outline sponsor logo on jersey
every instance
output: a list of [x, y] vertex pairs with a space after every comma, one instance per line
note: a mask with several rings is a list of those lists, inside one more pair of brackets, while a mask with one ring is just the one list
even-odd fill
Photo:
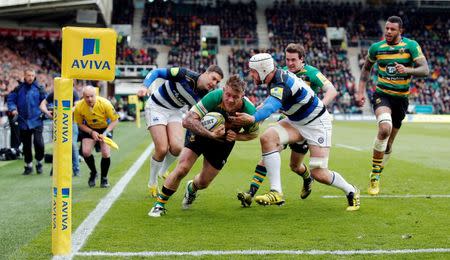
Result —
[[390, 63], [386, 65], [386, 73], [389, 75], [395, 75], [397, 72], [395, 65], [395, 63]]
[[275, 87], [270, 90], [270, 95], [276, 98], [281, 100], [283, 96], [283, 88], [279, 87]]

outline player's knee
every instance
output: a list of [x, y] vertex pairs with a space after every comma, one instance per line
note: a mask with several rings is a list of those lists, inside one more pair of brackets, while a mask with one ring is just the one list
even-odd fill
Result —
[[309, 163], [310, 168], [311, 176], [317, 181], [321, 183], [328, 184], [330, 184], [330, 179], [328, 167], [328, 157], [311, 157], [310, 160], [310, 165]]
[[377, 117], [378, 129], [379, 127], [378, 134], [380, 138], [381, 139], [385, 139], [389, 137], [392, 129], [392, 119], [391, 114], [387, 113], [382, 113]]
[[168, 146], [157, 146], [159, 147], [155, 147], [155, 151], [154, 158], [159, 161], [161, 161], [165, 156], [169, 150]]
[[179, 156], [180, 152], [181, 154], [182, 147], [180, 146], [172, 146], [169, 148], [169, 152], [174, 156]]
[[[262, 146], [266, 146], [272, 144], [276, 146], [287, 143], [288, 139], [288, 136], [286, 130], [280, 126], [280, 127], [275, 126], [270, 128], [260, 136], [260, 142]], [[278, 129], [280, 128], [284, 130], [282, 130]]]
[[92, 153], [90, 149], [83, 149], [82, 151], [83, 157], [87, 157], [91, 156]]
[[309, 160], [309, 167], [311, 171], [311, 173], [318, 172], [323, 169], [328, 169], [328, 157], [311, 157]]
[[268, 132], [264, 132], [261, 136], [260, 134], [260, 141], [261, 145], [264, 145], [269, 143], [274, 139], [273, 137], [273, 133]]
[[378, 135], [380, 138], [381, 139], [385, 139], [389, 138], [391, 131], [392, 127], [388, 125], [380, 125], [379, 128]]

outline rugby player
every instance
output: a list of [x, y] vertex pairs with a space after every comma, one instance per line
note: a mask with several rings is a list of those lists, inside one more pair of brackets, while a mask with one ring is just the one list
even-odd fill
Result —
[[[286, 66], [283, 70], [288, 70], [300, 78], [317, 94], [321, 90], [324, 92], [322, 101], [325, 106], [329, 105], [333, 101], [337, 94], [336, 88], [333, 85], [318, 69], [305, 63], [305, 50], [300, 44], [290, 43], [285, 50], [285, 56]], [[304, 141], [298, 143], [288, 144], [291, 149], [290, 166], [291, 170], [303, 178], [303, 186], [300, 193], [301, 199], [306, 199], [312, 191], [312, 186], [313, 180], [307, 167], [303, 161], [305, 156], [308, 151], [308, 145], [305, 139]], [[255, 169], [255, 173], [251, 181], [249, 192], [239, 192], [237, 196], [238, 200], [240, 200], [243, 207], [250, 207], [253, 198], [267, 175], [267, 170], [262, 160], [260, 161]]]
[[152, 197], [156, 197], [158, 193], [158, 176], [162, 177], [166, 171], [179, 155], [182, 148], [184, 134], [181, 122], [183, 113], [181, 109], [186, 106], [191, 107], [216, 86], [223, 79], [223, 73], [221, 68], [216, 65], [212, 65], [202, 74], [183, 68], [163, 68], [152, 70], [146, 77], [144, 81], [145, 88], [139, 90], [138, 95], [142, 96], [146, 94], [148, 89], [158, 77], [165, 80], [151, 95], [146, 104], [145, 111], [147, 126], [155, 146], [154, 154], [151, 158], [151, 166], [149, 176], [148, 188]]
[[[167, 177], [154, 205], [148, 214], [152, 217], [159, 217], [166, 212], [165, 205], [169, 199], [177, 190], [181, 181], [189, 172], [200, 155], [204, 155], [203, 166], [199, 174], [187, 182], [184, 198], [182, 202], [182, 207], [186, 209], [190, 207], [196, 197], [198, 190], [207, 188], [226, 163], [227, 159], [233, 148], [236, 141], [246, 141], [256, 138], [258, 134], [259, 125], [255, 123], [250, 124], [243, 128], [234, 126], [228, 122], [228, 117], [233, 115], [237, 112], [244, 112], [250, 114], [255, 113], [255, 108], [251, 102], [244, 96], [246, 84], [238, 75], [233, 75], [228, 79], [224, 88], [215, 90], [209, 93], [194, 106], [191, 109], [183, 120], [183, 125], [188, 131], [185, 142], [185, 146], [182, 150], [179, 161], [176, 167]], [[219, 112], [224, 116], [226, 124], [218, 127], [212, 131], [206, 130], [201, 123], [201, 118], [209, 112]]]
[[230, 117], [231, 121], [236, 124], [244, 125], [262, 121], [279, 110], [288, 117], [277, 122], [275, 126], [269, 127], [260, 137], [262, 152], [262, 157], [270, 182], [270, 193], [254, 197], [257, 203], [263, 205], [281, 205], [285, 202], [282, 190], [280, 174], [281, 163], [280, 152], [280, 147], [286, 144], [296, 143], [304, 140], [308, 142], [310, 153], [310, 161], [309, 165], [312, 177], [319, 182], [336, 187], [345, 192], [348, 202], [347, 211], [354, 211], [360, 208], [360, 200], [359, 190], [354, 186], [350, 184], [337, 172], [328, 170], [328, 160], [331, 143], [332, 126], [329, 114], [322, 102], [308, 85], [292, 73], [275, 68], [274, 61], [269, 53], [260, 53], [251, 57], [249, 62], [250, 74], [256, 85], [265, 84], [267, 85], [269, 95], [254, 115], [243, 113], [236, 113], [236, 117]]
[[372, 104], [377, 120], [378, 128], [378, 132], [373, 145], [372, 170], [370, 174], [370, 179], [368, 191], [369, 195], [377, 195], [380, 191], [380, 180], [381, 174], [388, 161], [392, 151], [392, 146], [400, 128], [408, 108], [409, 87], [412, 76], [423, 77], [429, 75], [429, 70], [427, 61], [419, 45], [416, 41], [402, 37], [403, 27], [403, 23], [401, 18], [397, 16], [392, 16], [387, 19], [385, 26], [385, 39], [371, 45], [362, 69], [357, 92], [355, 98], [359, 106], [363, 106], [365, 102], [365, 94], [367, 82], [369, 79], [371, 69], [376, 62], [377, 64], [377, 76], [378, 80], [375, 91], [372, 98]]

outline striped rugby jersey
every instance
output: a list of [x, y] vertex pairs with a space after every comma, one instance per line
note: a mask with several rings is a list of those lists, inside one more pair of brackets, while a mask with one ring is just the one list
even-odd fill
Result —
[[308, 124], [309, 123], [324, 113], [326, 109], [321, 100], [316, 95], [314, 91], [301, 79], [291, 72], [278, 69], [274, 77], [268, 86], [269, 94], [280, 102], [281, 102], [281, 106], [280, 110], [292, 121], [300, 121], [300, 123]]
[[[310, 65], [305, 64], [302, 70], [300, 70], [294, 73], [297, 77], [302, 79], [315, 93], [318, 93], [321, 88], [325, 85], [329, 83], [331, 83], [317, 68]], [[283, 70], [287, 71], [289, 67], [285, 66]]]
[[173, 68], [167, 69], [167, 75], [166, 79], [163, 84], [156, 88], [156, 90], [152, 93], [151, 98], [158, 105], [171, 110], [179, 109], [187, 105], [190, 109], [194, 105], [204, 96], [209, 92], [206, 90], [201, 90], [197, 88], [197, 81], [200, 75], [199, 73], [188, 70], [188, 69], [175, 67], [177, 68]]
[[370, 62], [377, 63], [377, 84], [376, 91], [390, 95], [400, 97], [407, 97], [409, 94], [409, 88], [412, 75], [398, 73], [395, 67], [395, 63], [399, 63], [407, 67], [412, 67], [415, 61], [420, 58], [424, 57], [421, 48], [417, 42], [403, 37], [399, 43], [394, 45], [388, 45], [385, 40], [372, 44], [368, 51], [368, 58]]

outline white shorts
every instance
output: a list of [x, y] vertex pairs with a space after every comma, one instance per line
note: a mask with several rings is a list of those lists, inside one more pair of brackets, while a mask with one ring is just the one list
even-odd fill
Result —
[[300, 133], [307, 141], [309, 145], [316, 145], [320, 147], [331, 147], [332, 131], [332, 125], [330, 116], [327, 110], [324, 114], [317, 118], [313, 121], [306, 125], [300, 124], [298, 122], [289, 120], [290, 119], [284, 119], [297, 129]]
[[182, 109], [175, 110], [171, 110], [160, 106], [154, 102], [150, 97], [146, 102], [145, 111], [145, 116], [147, 128], [151, 126], [158, 125], [166, 125], [172, 122], [177, 122], [182, 123], [183, 113]]

